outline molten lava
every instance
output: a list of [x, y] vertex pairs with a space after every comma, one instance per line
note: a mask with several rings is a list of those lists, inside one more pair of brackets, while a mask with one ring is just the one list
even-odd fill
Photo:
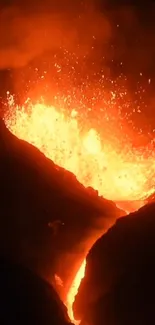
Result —
[[77, 324], [80, 322], [76, 320], [75, 321], [73, 313], [72, 306], [74, 302], [75, 297], [78, 291], [78, 289], [80, 285], [81, 281], [85, 274], [86, 261], [84, 258], [84, 260], [76, 275], [76, 276], [72, 284], [67, 297], [66, 305], [68, 310], [68, 314], [70, 318], [70, 320]]

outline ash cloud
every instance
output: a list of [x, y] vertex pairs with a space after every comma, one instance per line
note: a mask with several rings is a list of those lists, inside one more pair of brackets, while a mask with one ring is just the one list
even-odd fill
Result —
[[[67, 0], [64, 1], [60, 0], [51, 4], [51, 1], [45, 0], [44, 3], [35, 1], [27, 1], [25, 5], [18, 0], [16, 0], [13, 5], [9, 5], [1, 8], [0, 15], [0, 69], [22, 67], [28, 64], [32, 60], [48, 51], [56, 51], [63, 48], [74, 52], [78, 55], [84, 55], [90, 53], [94, 46], [94, 52], [99, 51], [101, 55], [105, 57], [105, 65], [112, 67], [113, 70], [122, 68], [129, 74], [137, 74], [142, 70], [149, 73], [152, 69], [154, 53], [154, 16], [150, 13], [154, 12], [154, 6], [148, 4], [147, 8], [130, 4], [123, 5], [118, 2], [116, 7], [113, 0], [110, 5], [105, 2], [99, 6], [100, 1], [86, 0], [82, 2]], [[115, 60], [115, 67], [111, 65]], [[119, 65], [123, 62], [123, 68]]]
[[[55, 52], [64, 48], [69, 51], [76, 53], [78, 56], [91, 55], [95, 59], [97, 52], [100, 52], [100, 56], [104, 56], [104, 65], [111, 68], [115, 74], [115, 70], [125, 72], [131, 76], [137, 76], [141, 70], [149, 74], [152, 70], [154, 51], [154, 31], [153, 26], [154, 18], [151, 14], [154, 8], [148, 5], [147, 9], [131, 5], [133, 4], [123, 5], [118, 2], [117, 9], [113, 0], [109, 6], [106, 2], [99, 7], [99, 1], [87, 0], [82, 2], [67, 0], [64, 1], [60, 0], [53, 4], [50, 0], [45, 0], [44, 3], [35, 1], [27, 1], [26, 5], [16, 0], [13, 5], [5, 6], [0, 12], [0, 68], [2, 69], [23, 67], [31, 61], [47, 52]], [[94, 50], [92, 53], [92, 46]]]
[[58, 1], [58, 4], [51, 7], [49, 1], [45, 1], [44, 5], [36, 5], [28, 2], [27, 6], [16, 3], [16, 5], [6, 7], [1, 10], [0, 17], [0, 68], [2, 69], [23, 67], [36, 57], [40, 56], [47, 51], [53, 51], [64, 48], [70, 51], [75, 51], [82, 55], [91, 49], [94, 39], [98, 38], [104, 40], [105, 42], [109, 40], [111, 33], [111, 28], [107, 19], [99, 12], [95, 11], [91, 5], [81, 8], [75, 0], [74, 7], [71, 1]]

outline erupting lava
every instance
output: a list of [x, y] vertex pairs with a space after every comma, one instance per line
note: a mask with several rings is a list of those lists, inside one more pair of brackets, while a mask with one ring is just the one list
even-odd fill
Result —
[[[43, 103], [37, 103], [33, 105], [29, 100], [21, 108], [14, 103], [14, 98], [10, 96], [9, 101], [9, 105], [10, 109], [9, 114], [5, 118], [5, 122], [10, 131], [18, 137], [27, 141], [40, 149], [46, 156], [54, 161], [58, 165], [74, 173], [79, 181], [87, 187], [90, 186], [98, 191], [101, 196], [114, 201], [132, 200], [140, 200], [147, 197], [154, 192], [155, 174], [155, 163], [153, 151], [144, 147], [138, 149], [134, 149], [131, 143], [122, 144], [123, 134], [117, 142], [113, 142], [107, 138], [102, 139], [99, 133], [101, 131], [94, 128], [87, 128], [86, 122], [86, 118], [83, 119], [83, 125], [79, 120], [78, 113], [73, 109], [70, 114], [65, 113], [65, 110], [59, 110], [53, 106], [48, 106]], [[115, 130], [113, 132], [115, 136]]]

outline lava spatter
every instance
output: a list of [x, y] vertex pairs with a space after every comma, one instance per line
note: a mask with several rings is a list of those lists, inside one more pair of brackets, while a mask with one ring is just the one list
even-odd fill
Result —
[[29, 98], [23, 105], [19, 106], [14, 102], [14, 98], [10, 96], [8, 101], [9, 107], [9, 113], [5, 117], [5, 122], [10, 131], [18, 137], [27, 141], [38, 148], [49, 158], [57, 164], [74, 173], [79, 181], [87, 187], [90, 186], [97, 190], [100, 195], [108, 199], [116, 201], [129, 200], [140, 200], [145, 198], [151, 194], [154, 190], [155, 176], [155, 164], [153, 146], [141, 146], [137, 148], [133, 148], [131, 134], [129, 138], [126, 132], [118, 127], [118, 116], [111, 118], [106, 111], [108, 122], [103, 118], [100, 109], [98, 112], [98, 119], [102, 121], [102, 131], [99, 125], [90, 128], [90, 123], [86, 119], [85, 113], [79, 116], [78, 110], [72, 109], [68, 114], [63, 107], [60, 109], [55, 106], [47, 105], [42, 102], [32, 103]]

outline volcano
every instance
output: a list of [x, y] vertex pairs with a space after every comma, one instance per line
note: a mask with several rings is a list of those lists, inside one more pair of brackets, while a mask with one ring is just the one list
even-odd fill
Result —
[[0, 153], [1, 157], [0, 161], [1, 211], [2, 218], [1, 222], [0, 235], [1, 243], [0, 248], [1, 256], [21, 265], [29, 269], [37, 275], [52, 285], [58, 293], [63, 302], [71, 308], [70, 300], [74, 301], [74, 291], [68, 296], [76, 275], [88, 252], [94, 243], [115, 221], [126, 213], [118, 208], [113, 202], [98, 196], [97, 192], [90, 188], [86, 188], [78, 182], [75, 176], [71, 173], [56, 165], [36, 148], [24, 141], [20, 140], [10, 133], [1, 119], [0, 124]]
[[[44, 304], [49, 306], [49, 310], [42, 310], [42, 318], [32, 312], [35, 321], [42, 325], [48, 318], [48, 323], [60, 324], [64, 325], [71, 321], [75, 322], [73, 311], [73, 304], [76, 318], [82, 320], [82, 324], [102, 324], [103, 320], [110, 324], [115, 324], [119, 314], [114, 309], [117, 304], [113, 296], [116, 285], [109, 286], [117, 281], [117, 287], [119, 291], [119, 280], [128, 282], [128, 273], [133, 272], [132, 267], [137, 267], [136, 278], [140, 276], [141, 268], [146, 242], [149, 247], [147, 251], [153, 254], [154, 250], [154, 194], [146, 200], [149, 204], [127, 217], [125, 212], [117, 206], [128, 207], [129, 211], [136, 210], [145, 203], [141, 201], [129, 202], [118, 201], [117, 205], [111, 201], [99, 196], [97, 191], [83, 186], [72, 173], [57, 165], [31, 144], [19, 139], [8, 130], [3, 120], [0, 120], [0, 166], [1, 212], [0, 245], [2, 292], [5, 292], [6, 299], [2, 307], [1, 314], [4, 318], [4, 310], [11, 302], [8, 297], [16, 302], [14, 309], [16, 314], [19, 301], [17, 297], [21, 296], [21, 303], [27, 307], [23, 311], [23, 315], [29, 313], [29, 308], [33, 310]], [[145, 255], [143, 266], [145, 272], [145, 263], [148, 258], [148, 268], [153, 259], [153, 255], [149, 256]], [[6, 289], [7, 285], [7, 274], [10, 274], [11, 297]], [[29, 304], [26, 297], [33, 296], [32, 291], [38, 291], [38, 300], [31, 298]], [[129, 312], [127, 299], [124, 308], [124, 315]], [[146, 290], [145, 276], [149, 277], [147, 273], [142, 276]], [[123, 277], [122, 268], [127, 272], [126, 278]], [[124, 286], [127, 295], [130, 288]], [[57, 316], [53, 319], [50, 310]], [[139, 310], [141, 310], [142, 303], [139, 301]], [[130, 293], [132, 301], [134, 290]], [[135, 286], [131, 278], [131, 287]], [[145, 318], [149, 318], [146, 310]], [[31, 324], [31, 316], [27, 321]], [[107, 279], [103, 275], [106, 271]], [[104, 291], [106, 287], [107, 282], [107, 292]], [[116, 289], [116, 298], [118, 293]]]

